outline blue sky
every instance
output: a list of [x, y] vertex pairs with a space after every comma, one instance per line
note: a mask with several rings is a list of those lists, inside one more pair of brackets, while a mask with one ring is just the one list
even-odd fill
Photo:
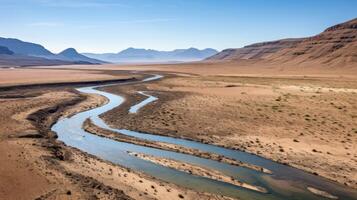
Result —
[[201, 48], [212, 47], [220, 50], [233, 47], [239, 47], [256, 42], [272, 40], [290, 37], [300, 37], [309, 36], [319, 33], [329, 26], [357, 17], [357, 0], [233, 0], [0, 0], [0, 37], [10, 37], [40, 43], [50, 50], [57, 52], [72, 46], [81, 52], [117, 52], [128, 47], [148, 48], [162, 50], [193, 47]]

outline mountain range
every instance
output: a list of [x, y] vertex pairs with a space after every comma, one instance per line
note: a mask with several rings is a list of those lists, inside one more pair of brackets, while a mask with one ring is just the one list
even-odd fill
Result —
[[5, 66], [22, 66], [45, 65], [55, 65], [78, 64], [101, 64], [109, 62], [118, 63], [134, 62], [138, 63], [143, 62], [171, 62], [194, 61], [202, 60], [217, 53], [217, 51], [209, 48], [201, 50], [195, 48], [183, 49], [178, 49], [171, 51], [160, 51], [149, 49], [143, 49], [129, 48], [117, 53], [96, 54], [90, 53], [80, 54], [73, 48], [69, 48], [57, 54], [51, 52], [41, 45], [12, 38], [4, 38], [0, 37], [0, 65]]
[[279, 40], [275, 41], [258, 43], [246, 46], [242, 48], [230, 49], [226, 49], [206, 59], [206, 61], [228, 61], [239, 62], [245, 60], [251, 60], [256, 63], [263, 62], [267, 62], [275, 64], [300, 65], [316, 65], [341, 66], [357, 66], [357, 17], [355, 19], [329, 27], [326, 30], [319, 34], [311, 37]]
[[101, 54], [87, 53], [83, 53], [83, 55], [96, 59], [103, 60], [108, 62], [119, 63], [126, 63], [139, 62], [143, 63], [148, 62], [179, 62], [194, 61], [198, 61], [207, 58], [219, 52], [214, 49], [208, 48], [200, 50], [195, 48], [183, 49], [178, 49], [171, 51], [161, 51], [150, 49], [145, 49], [133, 48], [131, 47], [117, 53], [107, 53]]
[[29, 66], [36, 65], [47, 65], [82, 64], [101, 64], [106, 62], [86, 57], [78, 53], [75, 49], [69, 48], [65, 50], [58, 54], [54, 54], [41, 45], [33, 43], [22, 41], [17, 39], [9, 38], [0, 38], [0, 64], [3, 65]]
[[220, 52], [210, 48], [201, 50], [195, 48], [183, 49], [178, 49], [171, 51], [161, 51], [150, 49], [145, 49], [129, 48], [117, 53], [106, 53], [102, 54], [86, 53], [80, 54], [73, 48], [69, 48], [56, 55], [41, 45], [10, 38], [0, 38], [0, 66], [7, 66], [55, 65], [76, 64], [100, 64], [108, 62], [119, 63], [148, 63], [177, 62], [196, 61], [203, 60], [206, 62], [229, 62], [254, 61], [254, 63], [263, 64], [271, 63], [277, 65], [281, 64], [298, 66], [302, 65], [313, 66], [317, 65], [342, 66], [357, 66], [357, 18], [335, 25], [326, 29], [321, 33], [311, 37], [286, 39], [252, 44], [242, 48], [226, 49]]

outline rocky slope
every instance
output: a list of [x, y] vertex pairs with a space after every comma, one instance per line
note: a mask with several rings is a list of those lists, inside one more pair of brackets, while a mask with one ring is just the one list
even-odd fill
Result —
[[325, 64], [335, 66], [340, 65], [338, 66], [352, 65], [350, 64], [357, 66], [357, 17], [356, 19], [340, 24], [331, 27], [327, 29], [323, 32], [315, 36], [307, 38], [298, 43], [297, 45], [290, 48], [283, 49], [275, 54], [270, 55], [268, 59], [272, 61], [276, 60], [281, 62], [285, 62], [294, 64], [311, 63]]
[[219, 53], [207, 59], [210, 60], [229, 60], [250, 59], [259, 59], [264, 58], [282, 49], [290, 47], [301, 41], [303, 39], [285, 39], [281, 40], [273, 41], [258, 43], [246, 46], [242, 48], [234, 49], [226, 49]]
[[357, 66], [357, 18], [352, 20], [330, 27], [318, 35], [312, 37], [297, 39], [287, 39], [270, 42], [259, 43], [236, 49], [227, 49], [207, 59], [210, 61], [229, 61], [250, 60], [267, 61], [271, 63], [280, 64], [300, 65], [313, 64], [336, 66]]

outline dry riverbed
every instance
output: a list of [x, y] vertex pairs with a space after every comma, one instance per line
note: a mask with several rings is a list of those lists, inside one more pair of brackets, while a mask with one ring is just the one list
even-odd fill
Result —
[[[4, 89], [0, 92], [0, 121], [1, 125], [0, 130], [0, 183], [0, 197], [4, 199], [132, 199], [180, 199], [230, 199], [225, 197], [197, 192], [166, 183], [145, 175], [99, 159], [67, 146], [56, 140], [56, 134], [50, 131], [50, 127], [58, 118], [68, 116], [103, 104], [107, 102], [105, 98], [94, 95], [84, 95], [77, 92], [71, 87], [57, 87], [44, 85], [28, 88], [24, 87]], [[120, 76], [125, 79], [130, 77]]]
[[[353, 188], [357, 188], [357, 155], [356, 149], [357, 139], [357, 81], [354, 79], [334, 77], [303, 77], [285, 76], [276, 77], [199, 76], [192, 75], [179, 77], [169, 76], [163, 80], [136, 86], [114, 87], [105, 88], [106, 91], [119, 94], [124, 94], [127, 100], [122, 107], [110, 111], [102, 116], [108, 124], [114, 127], [181, 138], [185, 138], [245, 151], [262, 156], [275, 161], [293, 166], [344, 184]], [[148, 105], [141, 109], [138, 114], [128, 114], [128, 108], [134, 104], [145, 98], [135, 91], [144, 91], [160, 98], [159, 100]]]
[[[124, 94], [127, 100], [122, 107], [112, 110], [102, 116], [108, 124], [114, 127], [190, 139], [249, 152], [317, 174], [339, 182], [353, 188], [357, 188], [357, 155], [356, 151], [357, 137], [357, 84], [354, 78], [331, 76], [325, 77], [267, 76], [237, 77], [226, 73], [223, 77], [211, 74], [223, 69], [214, 67], [207, 71], [194, 65], [194, 72], [204, 71], [209, 73], [204, 76], [196, 75], [187, 75], [180, 77], [169, 75], [163, 80], [145, 84], [105, 88], [109, 92]], [[6, 199], [160, 199], [220, 199], [230, 199], [225, 197], [200, 193], [173, 185], [93, 157], [56, 141], [56, 135], [49, 131], [51, 125], [61, 116], [67, 116], [105, 103], [106, 99], [91, 95], [81, 95], [68, 86], [62, 87], [44, 87], [4, 90], [0, 92], [0, 163], [0, 197]], [[19, 75], [11, 71], [6, 73], [16, 75], [16, 79], [8, 78], [0, 84], [9, 85], [54, 82], [64, 82], [72, 82], [80, 76], [80, 80], [87, 80], [128, 78], [128, 75], [121, 76], [119, 71], [111, 71], [101, 72], [97, 69], [83, 73], [71, 71], [43, 70], [52, 74], [47, 77], [25, 68]], [[159, 97], [159, 100], [146, 106], [136, 114], [128, 114], [128, 107], [146, 98], [137, 94], [139, 90]], [[328, 193], [314, 188], [307, 188], [312, 192], [321, 196], [328, 196]], [[185, 68], [170, 68], [170, 70], [185, 73]], [[30, 72], [32, 80], [24, 79], [25, 73]], [[173, 146], [165, 146], [165, 148], [178, 149]], [[88, 79], [85, 74], [91, 74]], [[162, 71], [169, 69], [165, 67]]]

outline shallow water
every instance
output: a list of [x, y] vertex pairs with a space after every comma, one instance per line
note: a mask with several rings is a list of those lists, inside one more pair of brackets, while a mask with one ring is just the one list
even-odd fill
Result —
[[[244, 199], [272, 199], [276, 200], [289, 199], [324, 199], [315, 195], [306, 190], [306, 187], [310, 186], [324, 190], [343, 199], [357, 199], [357, 191], [345, 187], [341, 185], [320, 177], [315, 176], [294, 168], [276, 163], [272, 161], [247, 153], [192, 141], [126, 130], [111, 128], [98, 116], [124, 103], [124, 98], [120, 96], [97, 90], [96, 88], [113, 85], [115, 84], [96, 86], [79, 88], [79, 92], [103, 95], [110, 100], [107, 104], [97, 108], [79, 113], [69, 118], [65, 118], [58, 121], [52, 128], [58, 135], [58, 139], [62, 141], [66, 144], [77, 148], [83, 151], [120, 165], [144, 172], [160, 179], [190, 188], [200, 191], [209, 192]], [[215, 153], [246, 162], [264, 167], [272, 171], [274, 175], [269, 175], [245, 168], [233, 166], [215, 161], [184, 154], [140, 146], [116, 141], [91, 134], [83, 130], [82, 126], [84, 122], [89, 117], [95, 125], [106, 129], [140, 138], [151, 140], [171, 143]], [[264, 194], [239, 187], [226, 183], [192, 175], [148, 162], [127, 154], [127, 151], [142, 153], [174, 159], [218, 170], [239, 180], [255, 185], [265, 187], [270, 193]], [[153, 102], [146, 99], [142, 102], [133, 106], [133, 110], [136, 112], [148, 103]], [[158, 79], [163, 76], [156, 75], [142, 81], [150, 81]], [[149, 99], [152, 96], [147, 95]]]
[[146, 105], [157, 100], [158, 98], [147, 94], [141, 91], [138, 92], [138, 93], [144, 96], [149, 97], [147, 98], [141, 102], [135, 105], [130, 107], [129, 112], [131, 114], [137, 113], [139, 109], [140, 109]]

